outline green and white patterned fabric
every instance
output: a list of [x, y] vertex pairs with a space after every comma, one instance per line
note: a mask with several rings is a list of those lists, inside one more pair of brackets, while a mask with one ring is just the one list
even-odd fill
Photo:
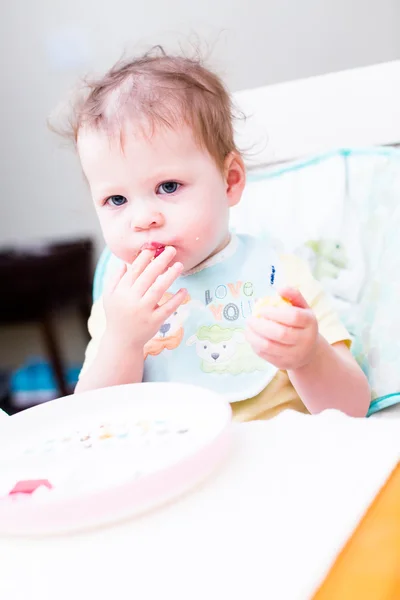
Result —
[[342, 150], [310, 159], [250, 174], [242, 202], [232, 212], [232, 225], [236, 231], [271, 236], [282, 252], [294, 252], [308, 261], [315, 276], [330, 294], [337, 310], [353, 337], [353, 353], [369, 378], [372, 394], [370, 414], [400, 401], [400, 150], [385, 148], [373, 148], [368, 150]]

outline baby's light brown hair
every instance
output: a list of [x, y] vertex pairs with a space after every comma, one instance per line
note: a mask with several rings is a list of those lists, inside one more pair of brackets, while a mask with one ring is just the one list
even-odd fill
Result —
[[191, 128], [196, 142], [212, 156], [219, 168], [223, 169], [226, 157], [232, 152], [238, 152], [235, 144], [233, 127], [234, 113], [230, 95], [219, 77], [204, 67], [200, 60], [165, 54], [162, 48], [158, 47], [146, 54], [124, 63], [119, 63], [112, 68], [101, 78], [87, 84], [83, 94], [75, 104], [69, 132], [76, 142], [81, 128], [85, 127], [114, 132], [119, 131], [121, 141], [123, 145], [124, 124], [130, 120], [150, 126], [150, 133], [158, 126], [176, 128], [185, 123]]

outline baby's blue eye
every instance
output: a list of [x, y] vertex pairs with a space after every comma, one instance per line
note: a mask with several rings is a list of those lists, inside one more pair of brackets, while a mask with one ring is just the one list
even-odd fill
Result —
[[162, 184], [158, 187], [157, 192], [159, 194], [172, 194], [176, 192], [179, 188], [181, 184], [178, 183], [174, 181], [169, 181]]
[[114, 206], [117, 207], [124, 205], [127, 201], [126, 197], [125, 197], [121, 195], [115, 195], [110, 197], [109, 197], [106, 202], [106, 203]]

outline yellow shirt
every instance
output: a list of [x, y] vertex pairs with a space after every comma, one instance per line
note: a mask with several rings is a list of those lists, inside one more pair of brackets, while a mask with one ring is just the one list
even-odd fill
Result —
[[[281, 259], [287, 285], [299, 290], [313, 311], [318, 321], [320, 334], [331, 344], [339, 342], [345, 342], [350, 345], [349, 334], [333, 309], [329, 300], [320, 283], [314, 279], [306, 263], [292, 255], [284, 255]], [[271, 418], [283, 410], [292, 409], [305, 413], [309, 413], [293, 386], [286, 371], [278, 371], [273, 379], [264, 390], [254, 397], [246, 400], [232, 403], [232, 407], [234, 420], [240, 422], [265, 419]], [[96, 355], [100, 340], [105, 330], [106, 323], [102, 300], [101, 298], [93, 304], [91, 316], [89, 320], [89, 331], [92, 339], [87, 348], [83, 373], [91, 365]]]

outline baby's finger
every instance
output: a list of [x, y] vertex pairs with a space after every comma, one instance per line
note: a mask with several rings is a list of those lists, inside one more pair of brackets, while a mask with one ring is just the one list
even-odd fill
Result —
[[279, 291], [279, 295], [287, 300], [294, 306], [299, 308], [308, 309], [309, 307], [308, 303], [298, 289], [294, 288], [287, 287]]
[[166, 302], [160, 306], [155, 310], [154, 314], [157, 319], [161, 324], [165, 322], [179, 307], [184, 301], [187, 296], [187, 289], [181, 289], [171, 298]]
[[285, 356], [289, 351], [288, 347], [275, 341], [260, 337], [259, 335], [252, 330], [246, 327], [245, 335], [247, 340], [256, 354], [268, 361], [276, 360]]
[[131, 287], [135, 283], [138, 278], [144, 271], [151, 262], [155, 253], [150, 250], [143, 250], [135, 259], [132, 263], [128, 268], [125, 276], [123, 280], [123, 284], [127, 287]]
[[311, 309], [304, 309], [291, 306], [285, 307], [265, 307], [259, 310], [259, 314], [260, 320], [269, 320], [289, 327], [303, 329], [308, 326], [312, 313]]
[[268, 320], [264, 318], [252, 317], [247, 320], [247, 324], [250, 329], [260, 336], [267, 339], [278, 342], [284, 345], [293, 346], [297, 344], [302, 330], [294, 327], [283, 325], [274, 321]]
[[[172, 247], [166, 247], [163, 253], [153, 260], [148, 265], [140, 275], [133, 286], [136, 294], [140, 297], [143, 297], [153, 284], [154, 284], [158, 277], [164, 273], [176, 255], [176, 250]], [[177, 275], [172, 280], [172, 282], [175, 280]], [[183, 266], [180, 271], [182, 273]]]
[[127, 267], [125, 263], [122, 263], [114, 273], [112, 273], [106, 281], [104, 289], [104, 294], [107, 296], [111, 295], [125, 275], [127, 270]]
[[170, 287], [181, 274], [183, 270], [183, 264], [178, 262], [173, 265], [160, 275], [143, 296], [143, 302], [149, 306], [152, 309], [159, 303], [163, 296], [168, 290]]

